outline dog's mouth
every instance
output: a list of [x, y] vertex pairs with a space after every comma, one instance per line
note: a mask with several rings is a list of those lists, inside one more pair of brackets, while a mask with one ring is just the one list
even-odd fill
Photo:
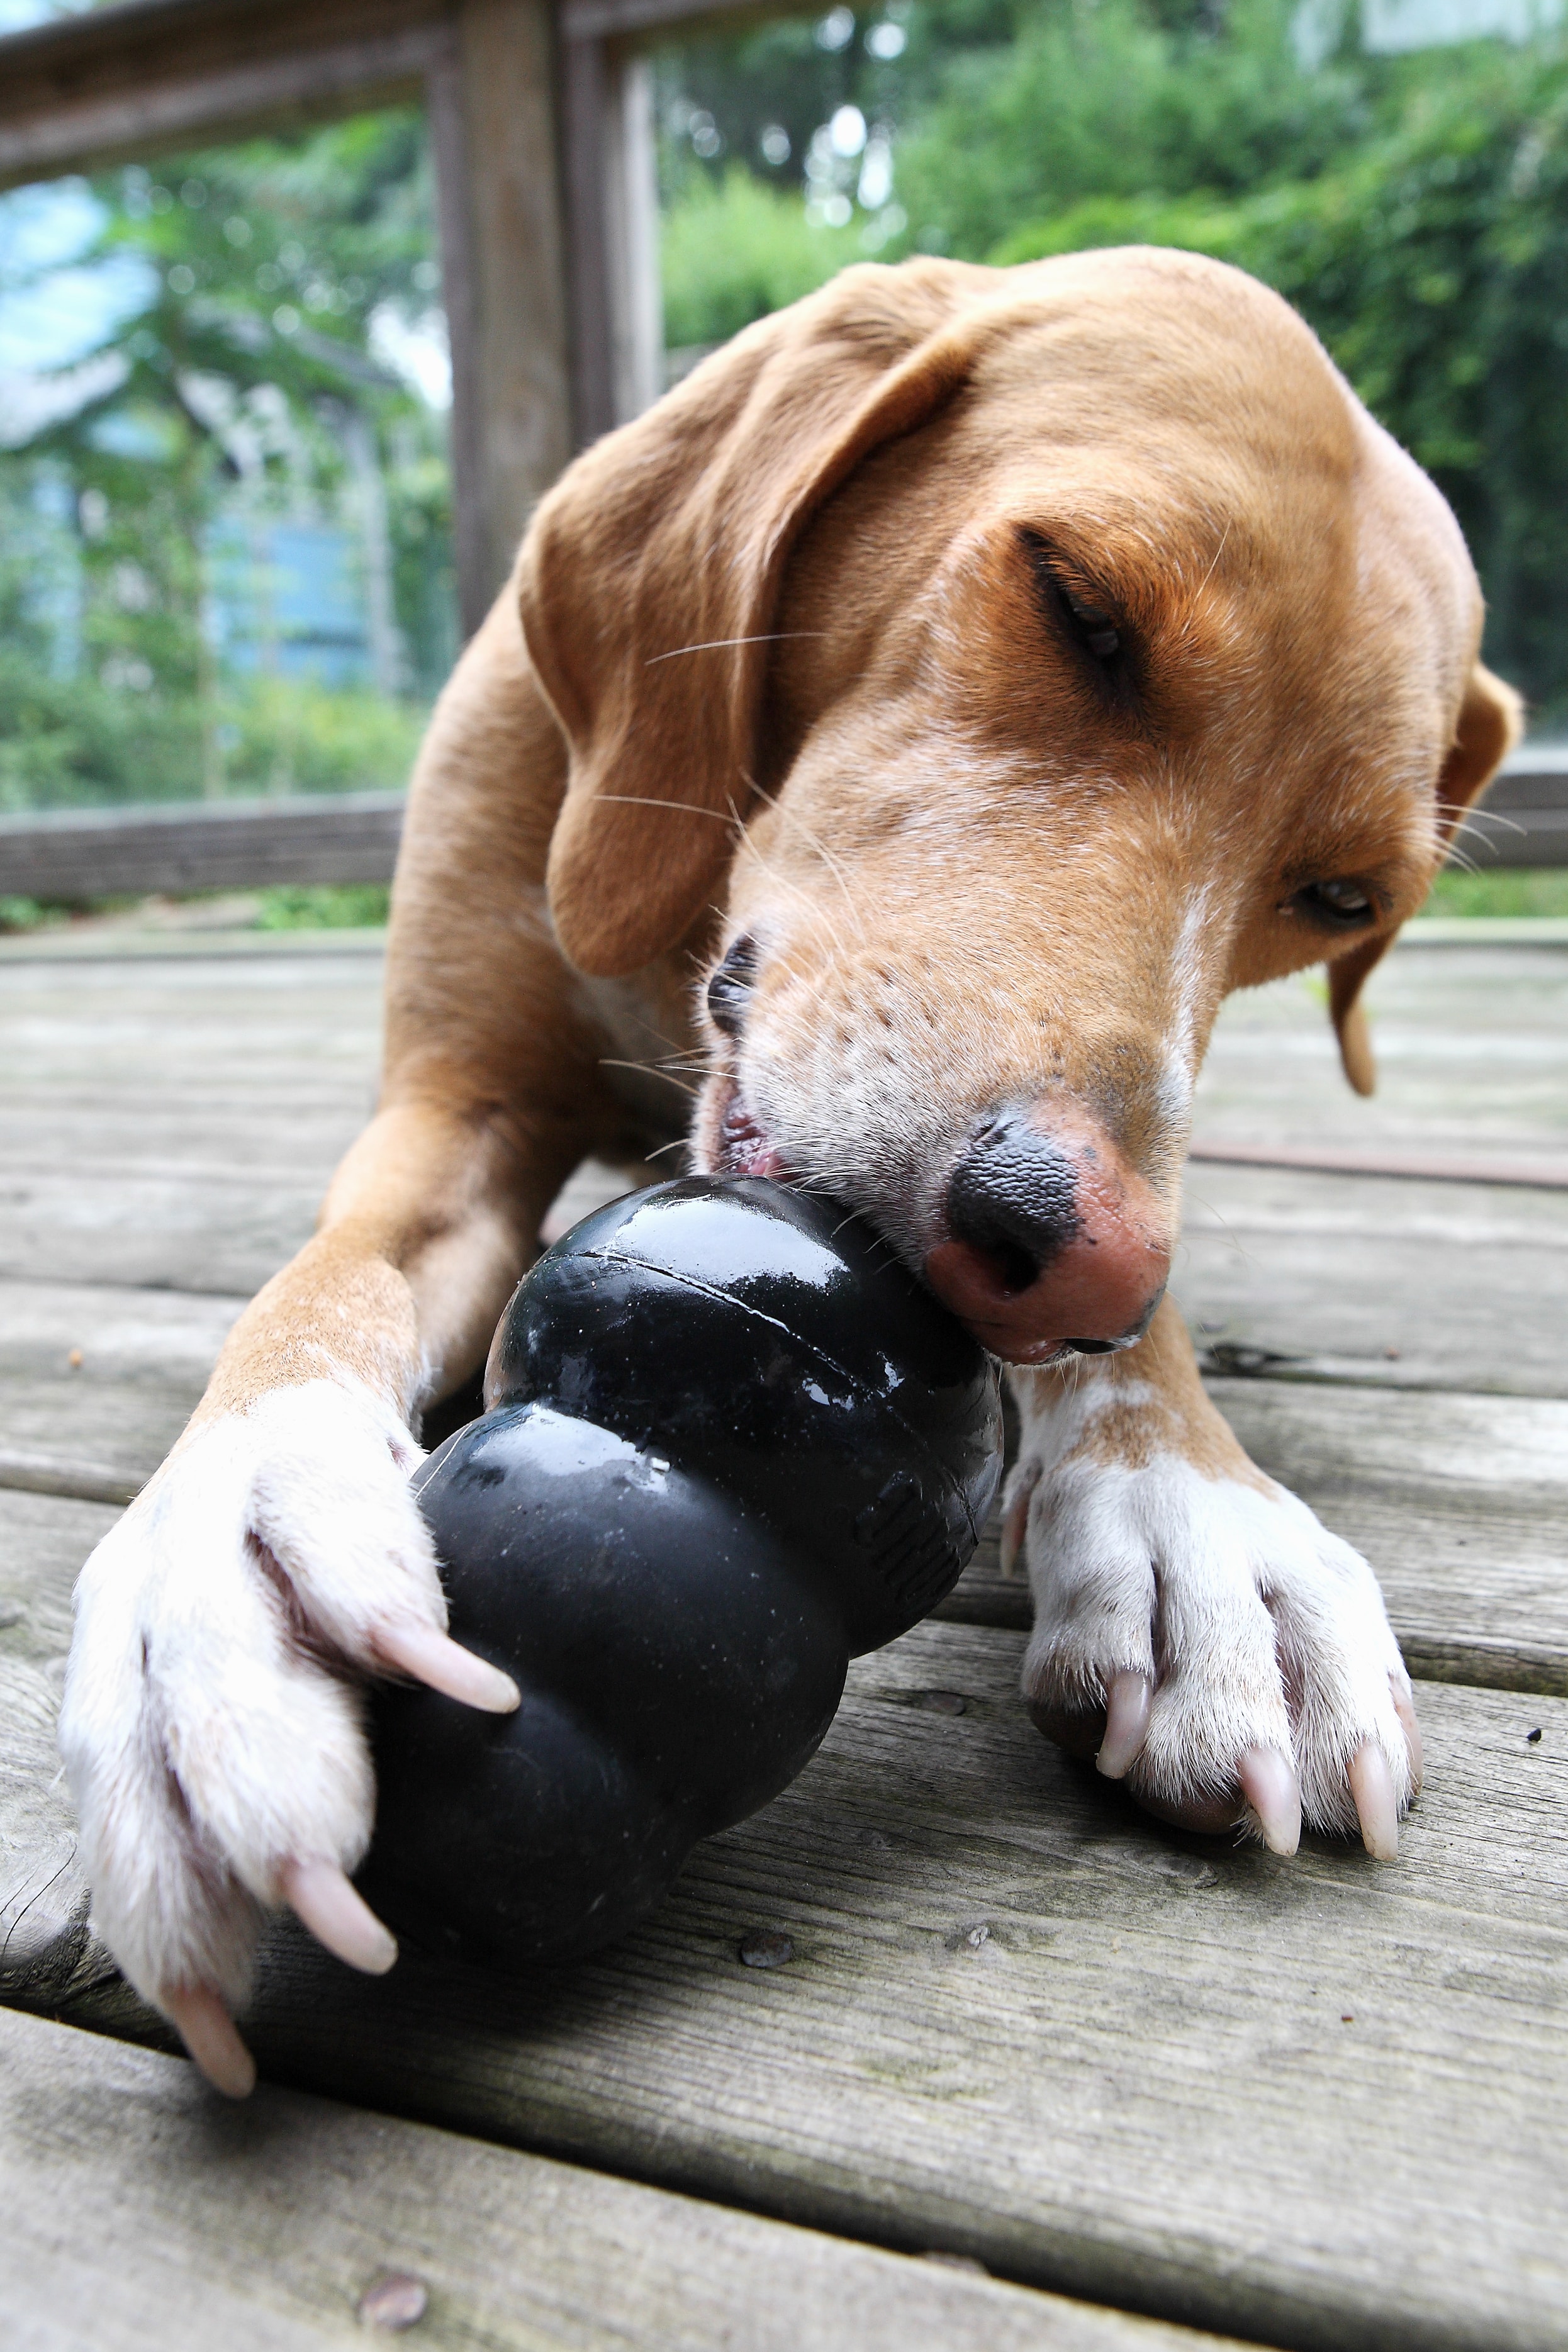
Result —
[[726, 1175], [763, 1177], [787, 1182], [791, 1174], [784, 1159], [752, 1110], [746, 1104], [736, 1081], [728, 1080], [716, 1110], [711, 1153], [712, 1172]]

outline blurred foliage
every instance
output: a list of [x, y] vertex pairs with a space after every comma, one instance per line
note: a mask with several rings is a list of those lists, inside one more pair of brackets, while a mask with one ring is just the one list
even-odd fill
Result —
[[[0, 893], [0, 935], [51, 928], [110, 913], [125, 918], [127, 929], [150, 929], [187, 936], [212, 928], [282, 931], [384, 928], [389, 916], [390, 887], [386, 885], [278, 887], [246, 895], [222, 894], [221, 904], [210, 894], [192, 894], [181, 900], [121, 898], [76, 906]], [[170, 920], [171, 906], [195, 910], [214, 909], [205, 921]]]
[[[58, 372], [66, 414], [44, 418], [23, 444], [0, 455], [0, 807], [396, 784], [405, 780], [420, 719], [456, 654], [450, 501], [443, 423], [377, 348], [388, 327], [427, 327], [437, 303], [432, 192], [422, 115], [407, 109], [357, 118], [292, 139], [253, 142], [98, 175], [89, 184], [101, 210], [97, 235], [71, 268], [104, 271], [130, 293], [91, 349]], [[249, 526], [342, 518], [384, 574], [400, 668], [397, 701], [365, 689], [340, 692], [278, 673], [221, 675], [213, 626], [212, 529], [238, 516]]]
[[700, 174], [667, 217], [661, 252], [666, 341], [671, 352], [713, 345], [759, 318], [808, 294], [847, 263], [861, 257], [852, 231], [809, 224], [800, 199], [731, 165], [719, 183]]
[[[1493, 38], [1386, 58], [1363, 52], [1354, 6], [1335, 25], [1325, 0], [1306, 12], [1293, 0], [926, 0], [902, 13], [837, 10], [816, 26], [669, 52], [660, 71], [668, 250], [679, 249], [679, 341], [711, 342], [739, 325], [748, 287], [753, 317], [770, 307], [762, 289], [809, 259], [821, 283], [840, 263], [820, 227], [805, 244], [782, 190], [811, 212], [810, 163], [833, 107], [851, 103], [892, 149], [893, 195], [874, 210], [857, 202], [839, 236], [858, 256], [925, 250], [1002, 262], [1135, 240], [1181, 246], [1236, 262], [1279, 288], [1308, 318], [1370, 406], [1440, 483], [1464, 526], [1489, 596], [1488, 656], [1531, 698], [1535, 725], [1568, 722], [1568, 47], [1557, 33], [1516, 46]], [[748, 212], [746, 273], [731, 271], [719, 229], [741, 202], [741, 169], [773, 182], [773, 213]], [[777, 165], [758, 157], [770, 123], [786, 131], [790, 155]], [[897, 58], [877, 60], [868, 47], [895, 20], [904, 46]], [[710, 223], [706, 240], [687, 231], [698, 216]], [[777, 258], [762, 249], [770, 221]]]
[[383, 927], [388, 919], [390, 887], [379, 885], [278, 887], [263, 892], [256, 927], [265, 930], [285, 930]]
[[[57, 677], [24, 651], [0, 643], [0, 814], [120, 803], [186, 801], [202, 796], [205, 713], [194, 694], [104, 685], [98, 677]], [[394, 788], [405, 781], [422, 732], [425, 712], [416, 705], [389, 700], [368, 690], [330, 690], [308, 683], [264, 679], [225, 682], [210, 707], [227, 792], [237, 796]]]
[[1437, 877], [1424, 912], [1434, 917], [1542, 917], [1568, 918], [1568, 871], [1551, 869], [1499, 869], [1473, 874], [1448, 872]]

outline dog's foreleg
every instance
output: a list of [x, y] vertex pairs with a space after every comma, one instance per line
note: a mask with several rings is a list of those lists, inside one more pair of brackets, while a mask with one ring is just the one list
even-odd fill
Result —
[[247, 2088], [251, 2064], [229, 2016], [247, 1995], [261, 1918], [285, 1901], [341, 1957], [366, 1969], [389, 1966], [395, 1948], [348, 1882], [369, 1841], [374, 1791], [362, 1716], [364, 1675], [404, 1672], [481, 1707], [516, 1704], [510, 1679], [449, 1642], [437, 1560], [407, 1483], [419, 1456], [409, 1417], [473, 1369], [558, 1186], [614, 1123], [576, 982], [552, 948], [541, 885], [563, 761], [552, 722], [529, 682], [514, 610], [501, 601], [445, 695], [416, 782], [394, 900], [383, 1108], [332, 1182], [317, 1234], [240, 1317], [186, 1434], [82, 1570], [60, 1727], [100, 1931], [136, 1989], [169, 2013], [211, 2078], [231, 2092]]

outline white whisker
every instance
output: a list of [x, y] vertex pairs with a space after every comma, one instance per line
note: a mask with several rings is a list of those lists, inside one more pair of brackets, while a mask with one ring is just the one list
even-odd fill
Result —
[[650, 796], [604, 793], [596, 796], [603, 802], [616, 804], [635, 805], [710, 818], [721, 823], [740, 824], [741, 821], [734, 812], [732, 803], [728, 814], [692, 803], [661, 799]]
[[605, 1068], [620, 1068], [665, 1080], [695, 1097], [700, 1089], [688, 1085], [680, 1078], [675, 1076], [658, 1065], [612, 1057], [599, 1057], [598, 1066]]
[[781, 642], [797, 638], [818, 638], [826, 635], [827, 632], [807, 631], [772, 632], [703, 642], [670, 649], [661, 654], [647, 657], [643, 666], [650, 667], [671, 659], [703, 651], [731, 648], [750, 645]]

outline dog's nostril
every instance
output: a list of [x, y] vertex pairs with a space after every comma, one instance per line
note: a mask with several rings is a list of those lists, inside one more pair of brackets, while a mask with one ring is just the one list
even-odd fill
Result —
[[999, 1289], [1007, 1296], [1014, 1296], [1029, 1288], [1037, 1279], [1041, 1269], [1039, 1262], [1024, 1248], [1005, 1239], [978, 1240], [971, 1234], [961, 1234], [957, 1237], [973, 1241], [990, 1261], [994, 1271]]
[[1164, 1296], [1166, 1284], [1162, 1280], [1151, 1293], [1134, 1322], [1114, 1339], [1070, 1339], [1063, 1344], [1081, 1355], [1099, 1355], [1123, 1351], [1137, 1344], [1145, 1335]]
[[947, 1223], [953, 1237], [983, 1252], [994, 1266], [1001, 1288], [1011, 1296], [1026, 1289], [1079, 1231], [1074, 1167], [1063, 1150], [1017, 1113], [1005, 1113], [990, 1120], [974, 1135], [952, 1173], [947, 1194]]
[[710, 1017], [721, 1033], [732, 1038], [738, 1036], [755, 979], [758, 949], [754, 938], [746, 933], [734, 941], [709, 979], [705, 994]]

